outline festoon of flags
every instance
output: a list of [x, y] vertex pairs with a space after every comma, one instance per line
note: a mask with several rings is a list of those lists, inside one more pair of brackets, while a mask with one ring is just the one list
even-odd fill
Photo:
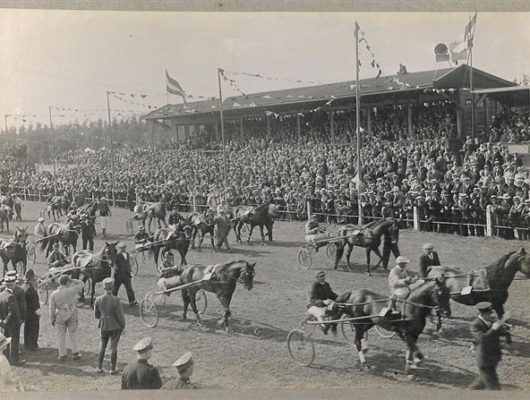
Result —
[[458, 60], [468, 60], [469, 53], [473, 46], [474, 33], [476, 24], [477, 16], [478, 12], [475, 12], [474, 16], [471, 18], [465, 28], [464, 34], [460, 36], [453, 42], [449, 45], [449, 49], [451, 57], [451, 61], [458, 65]]

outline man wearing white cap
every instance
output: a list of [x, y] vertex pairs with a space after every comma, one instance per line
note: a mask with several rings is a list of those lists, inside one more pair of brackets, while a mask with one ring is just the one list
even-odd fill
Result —
[[23, 391], [23, 388], [18, 378], [14, 375], [8, 360], [3, 353], [10, 344], [12, 338], [7, 338], [2, 334], [0, 332], [0, 392], [10, 392]]
[[421, 255], [419, 259], [419, 265], [420, 275], [422, 278], [426, 278], [431, 270], [431, 266], [440, 266], [441, 264], [438, 254], [434, 249], [434, 245], [430, 243], [425, 243], [423, 246], [424, 254]]
[[49, 308], [51, 323], [56, 329], [58, 343], [59, 361], [65, 361], [67, 356], [66, 333], [68, 330], [72, 346], [72, 357], [75, 361], [81, 358], [79, 351], [77, 329], [78, 331], [78, 317], [76, 303], [77, 295], [84, 286], [83, 282], [76, 279], [72, 279], [66, 275], [60, 275], [59, 280], [60, 286], [51, 294]]
[[133, 363], [127, 365], [123, 372], [122, 377], [121, 389], [131, 389], [135, 390], [142, 389], [160, 389], [162, 385], [162, 382], [157, 368], [147, 362], [152, 356], [153, 343], [151, 337], [146, 337], [139, 341], [132, 349], [137, 352], [137, 360]]
[[194, 364], [191, 352], [187, 352], [177, 360], [173, 365], [177, 371], [178, 379], [169, 381], [161, 388], [170, 390], [175, 389], [197, 389], [197, 386], [190, 382], [190, 379], [193, 373]]
[[394, 308], [394, 304], [396, 299], [403, 299], [407, 298], [410, 292], [409, 285], [417, 280], [411, 276], [410, 277], [406, 268], [410, 261], [405, 256], [400, 256], [396, 258], [397, 265], [393, 267], [388, 276], [389, 286], [392, 298], [392, 308]]
[[117, 359], [118, 343], [125, 326], [125, 319], [120, 300], [112, 294], [114, 283], [113, 278], [107, 278], [103, 280], [105, 294], [96, 298], [94, 305], [95, 316], [99, 321], [98, 326], [101, 332], [101, 345], [98, 358], [98, 364], [97, 371], [100, 373], [104, 372], [102, 366], [107, 345], [110, 339], [111, 347], [111, 368], [109, 372], [112, 376], [117, 373], [116, 367]]
[[40, 217], [38, 220], [38, 224], [35, 226], [34, 231], [35, 236], [40, 237], [45, 237], [46, 235], [46, 230], [47, 228], [44, 222], [45, 221], [44, 218]]

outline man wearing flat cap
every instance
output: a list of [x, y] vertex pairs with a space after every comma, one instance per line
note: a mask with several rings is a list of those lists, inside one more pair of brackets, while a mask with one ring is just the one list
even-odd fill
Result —
[[162, 385], [162, 382], [157, 368], [147, 362], [152, 356], [153, 343], [151, 337], [146, 337], [139, 341], [132, 349], [137, 352], [137, 360], [134, 362], [127, 365], [123, 372], [122, 377], [121, 389], [127, 390], [128, 389], [136, 390], [141, 389], [160, 389]]
[[431, 266], [441, 266], [440, 260], [438, 254], [434, 249], [434, 245], [430, 243], [424, 243], [423, 248], [424, 254], [421, 255], [419, 259], [419, 268], [420, 274], [419, 272], [420, 277], [425, 278], [427, 277], [431, 269]]
[[175, 389], [197, 389], [196, 385], [190, 382], [190, 379], [193, 373], [193, 368], [194, 364], [191, 352], [187, 352], [176, 361], [173, 364], [177, 371], [178, 379], [173, 379], [167, 382], [162, 388], [170, 390]]
[[109, 372], [112, 376], [117, 373], [116, 365], [117, 361], [118, 342], [125, 327], [125, 319], [120, 300], [112, 294], [114, 283], [113, 278], [107, 278], [103, 280], [105, 293], [95, 299], [94, 307], [95, 317], [99, 320], [98, 324], [101, 334], [101, 344], [99, 352], [97, 372], [102, 373], [103, 369], [102, 367], [107, 345], [110, 339], [111, 353], [111, 367]]
[[411, 290], [412, 289], [408, 286], [417, 281], [416, 277], [412, 276], [406, 269], [407, 265], [411, 262], [409, 259], [403, 256], [399, 256], [396, 260], [397, 265], [392, 268], [389, 273], [388, 280], [392, 299], [391, 304], [392, 309], [395, 309], [395, 299], [403, 299], [407, 298]]
[[479, 375], [468, 388], [479, 390], [483, 389], [494, 390], [500, 390], [500, 386], [496, 368], [501, 359], [501, 353], [500, 336], [506, 335], [507, 329], [503, 320], [498, 320], [490, 302], [481, 302], [476, 305], [479, 314], [475, 320], [471, 323], [470, 328], [474, 340], [477, 362], [479, 370]]
[[326, 275], [325, 271], [318, 271], [315, 276], [316, 280], [312, 285], [310, 295], [310, 302], [308, 310], [308, 313], [317, 319], [317, 321], [321, 322], [321, 328], [326, 335], [331, 325], [332, 333], [336, 333], [336, 324], [325, 324], [324, 321], [325, 317], [333, 310], [333, 305], [338, 296], [331, 288], [328, 282], [326, 282]]

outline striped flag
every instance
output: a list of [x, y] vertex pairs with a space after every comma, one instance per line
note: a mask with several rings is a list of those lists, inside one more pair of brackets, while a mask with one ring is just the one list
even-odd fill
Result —
[[166, 87], [167, 93], [177, 95], [183, 98], [184, 103], [187, 103], [186, 97], [186, 93], [185, 92], [181, 86], [176, 80], [169, 76], [169, 75], [166, 68]]
[[458, 60], [467, 60], [469, 50], [473, 47], [474, 30], [476, 23], [477, 17], [477, 13], [475, 13], [466, 26], [465, 30], [464, 35], [457, 38], [455, 42], [454, 42], [449, 45], [449, 49], [451, 53], [451, 58], [454, 63], [457, 63]]

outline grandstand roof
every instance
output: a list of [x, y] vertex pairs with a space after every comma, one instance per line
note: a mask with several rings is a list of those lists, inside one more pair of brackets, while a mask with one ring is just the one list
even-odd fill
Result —
[[[248, 113], [254, 113], [259, 110], [263, 113], [264, 109], [283, 109], [287, 106], [321, 104], [348, 99], [355, 99], [355, 81], [342, 82], [256, 93], [246, 95], [226, 97], [223, 101], [223, 110], [227, 113], [226, 117]], [[469, 75], [471, 68], [463, 63], [458, 67], [385, 76], [360, 80], [361, 95], [366, 98], [373, 95], [396, 94], [427, 89], [460, 89], [469, 87]], [[177, 118], [218, 113], [218, 98], [184, 104], [167, 105], [144, 116], [146, 120]], [[499, 87], [513, 86], [513, 83], [480, 70], [473, 68], [473, 80], [475, 89], [483, 89]]]

